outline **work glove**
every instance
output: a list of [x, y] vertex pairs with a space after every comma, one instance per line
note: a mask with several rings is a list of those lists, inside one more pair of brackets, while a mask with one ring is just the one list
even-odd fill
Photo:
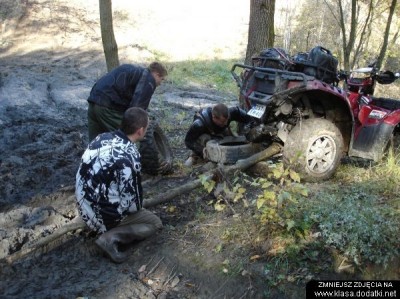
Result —
[[204, 147], [203, 152], [202, 158], [205, 160], [209, 160], [208, 152], [206, 147]]

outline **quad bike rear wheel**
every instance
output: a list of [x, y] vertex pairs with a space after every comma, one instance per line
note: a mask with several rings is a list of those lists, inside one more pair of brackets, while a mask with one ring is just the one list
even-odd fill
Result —
[[331, 122], [325, 119], [308, 119], [300, 122], [291, 130], [284, 145], [283, 152], [283, 160], [285, 164], [290, 166], [301, 175], [302, 179], [313, 182], [322, 181], [330, 178], [335, 172], [340, 163], [343, 153], [343, 138], [341, 133], [337, 127]]
[[145, 137], [140, 143], [139, 151], [141, 155], [141, 160], [143, 172], [152, 175], [167, 174], [172, 172], [173, 160], [173, 156], [172, 151], [167, 138], [163, 131], [157, 122], [156, 123], [153, 119], [149, 124]]

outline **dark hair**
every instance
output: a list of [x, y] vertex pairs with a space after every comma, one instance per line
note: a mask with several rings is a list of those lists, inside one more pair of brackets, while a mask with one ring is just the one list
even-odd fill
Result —
[[220, 103], [221, 104], [216, 104], [212, 109], [212, 113], [215, 117], [220, 118], [222, 117], [226, 119], [229, 118], [229, 111], [228, 107], [224, 104]]
[[143, 127], [147, 127], [149, 121], [148, 117], [148, 113], [143, 109], [138, 107], [132, 107], [128, 109], [124, 112], [124, 113], [121, 125], [121, 130], [127, 135], [133, 134], [139, 129]]
[[149, 65], [148, 69], [149, 67], [150, 72], [157, 72], [159, 75], [164, 77], [168, 75], [167, 68], [166, 70], [165, 66], [158, 62], [153, 62]]

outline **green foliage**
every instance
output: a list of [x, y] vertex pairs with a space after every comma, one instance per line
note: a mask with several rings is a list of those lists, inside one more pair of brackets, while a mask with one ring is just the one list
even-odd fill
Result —
[[278, 256], [280, 257], [275, 257], [270, 260], [265, 266], [263, 271], [266, 278], [267, 282], [270, 287], [274, 287], [286, 280], [286, 275], [289, 271], [289, 261], [286, 256]]
[[[284, 254], [287, 259], [295, 259], [299, 252], [306, 254], [307, 240], [311, 231], [317, 231], [321, 238], [317, 240], [321, 246], [329, 246], [336, 249], [350, 260], [359, 265], [369, 262], [386, 265], [395, 257], [399, 257], [400, 251], [398, 237], [400, 233], [400, 209], [393, 208], [393, 201], [383, 201], [380, 181], [375, 182], [372, 178], [388, 181], [393, 180], [382, 174], [390, 172], [394, 180], [398, 180], [398, 160], [388, 157], [387, 161], [378, 167], [368, 170], [368, 181], [364, 181], [358, 176], [358, 183], [351, 186], [344, 185], [340, 188], [327, 188], [310, 195], [310, 190], [300, 182], [298, 174], [289, 168], [284, 168], [283, 164], [277, 164], [275, 168], [267, 177], [252, 178], [242, 173], [235, 176], [231, 184], [224, 185], [224, 196], [219, 196], [214, 206], [215, 210], [221, 210], [231, 203], [243, 202], [243, 208], [255, 208], [255, 218], [258, 223], [260, 233], [267, 235], [278, 235], [287, 240], [292, 239], [290, 243], [286, 242], [279, 254]], [[222, 239], [226, 241], [241, 237], [232, 235], [232, 230], [226, 230]], [[205, 184], [210, 192], [215, 186]], [[302, 242], [295, 241], [299, 237], [303, 238]], [[252, 199], [247, 198], [252, 193]]]
[[241, 263], [233, 263], [229, 260], [227, 259], [222, 262], [221, 269], [222, 273], [229, 276], [236, 276], [240, 274], [240, 273], [243, 269], [243, 264]]
[[245, 197], [246, 189], [244, 188], [239, 184], [235, 184], [235, 185], [232, 190], [232, 191], [235, 195], [234, 194], [233, 202], [238, 202], [240, 200], [244, 200], [245, 206], [248, 206], [247, 201], [246, 202]]
[[289, 168], [284, 169], [283, 164], [278, 164], [277, 166], [267, 178], [256, 178], [252, 184], [261, 188], [261, 194], [259, 194], [256, 200], [256, 204], [259, 214], [260, 223], [264, 226], [268, 224], [278, 224], [289, 231], [293, 230], [303, 235], [307, 227], [297, 215], [297, 207], [300, 198], [308, 197], [308, 191], [306, 187], [300, 183], [300, 177], [296, 172]]
[[337, 249], [357, 264], [368, 261], [380, 264], [387, 265], [393, 257], [398, 256], [400, 252], [398, 237], [400, 234], [400, 218], [399, 212], [381, 202], [380, 197], [371, 193], [368, 193], [356, 187], [348, 189], [332, 192], [332, 190], [327, 190], [316, 194], [315, 199], [309, 202], [304, 212], [305, 219], [311, 223], [315, 224], [320, 232], [325, 243]]
[[204, 175], [200, 175], [199, 178], [201, 182], [202, 185], [208, 193], [212, 193], [211, 192], [214, 188], [216, 183], [215, 182], [214, 180], [210, 180], [210, 178], [208, 176]]
[[391, 147], [388, 152], [386, 157], [379, 163], [375, 166], [373, 176], [374, 179], [382, 181], [382, 182], [376, 185], [383, 189], [381, 190], [386, 194], [390, 194], [397, 195], [399, 190], [398, 183], [400, 179], [400, 153], [395, 152], [399, 150]]
[[[224, 210], [226, 206], [231, 204], [228, 202], [235, 203], [242, 202], [244, 208], [256, 208], [255, 216], [262, 231], [267, 227], [276, 227], [276, 229], [284, 228], [292, 233], [302, 235], [307, 231], [308, 227], [299, 213], [298, 204], [298, 198], [308, 197], [308, 191], [306, 187], [300, 183], [300, 178], [298, 173], [289, 168], [284, 168], [280, 162], [267, 178], [260, 177], [256, 178], [252, 178], [242, 173], [238, 173], [230, 184], [224, 183], [222, 192], [218, 196], [216, 200], [212, 202], [216, 210], [220, 211]], [[216, 185], [208, 181], [204, 177], [200, 176], [204, 188], [210, 193]], [[247, 198], [248, 188], [256, 189], [256, 193], [254, 197], [250, 202]]]

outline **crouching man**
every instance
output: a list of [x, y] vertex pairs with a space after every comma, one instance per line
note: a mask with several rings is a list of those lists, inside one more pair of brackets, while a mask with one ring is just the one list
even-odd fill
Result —
[[202, 160], [203, 156], [203, 152], [207, 142], [212, 139], [220, 139], [226, 136], [231, 136], [233, 135], [230, 129], [230, 123], [233, 121], [244, 124], [247, 124], [252, 121], [252, 117], [248, 115], [246, 111], [238, 107], [232, 107], [228, 108], [225, 104], [219, 103], [212, 107], [209, 107], [202, 109], [195, 114], [193, 121], [185, 137], [185, 146], [193, 151], [191, 155], [185, 162], [185, 166], [191, 166]]
[[127, 259], [127, 253], [118, 250], [118, 244], [128, 244], [136, 240], [142, 240], [154, 234], [162, 225], [160, 218], [151, 212], [142, 208], [143, 202], [141, 180], [141, 169], [140, 154], [134, 142], [142, 140], [145, 136], [149, 120], [147, 112], [140, 108], [134, 107], [125, 111], [120, 129], [113, 132], [103, 133], [97, 136], [89, 145], [83, 155], [76, 177], [76, 198], [80, 215], [89, 228], [99, 234], [96, 243], [115, 263], [120, 263]]

